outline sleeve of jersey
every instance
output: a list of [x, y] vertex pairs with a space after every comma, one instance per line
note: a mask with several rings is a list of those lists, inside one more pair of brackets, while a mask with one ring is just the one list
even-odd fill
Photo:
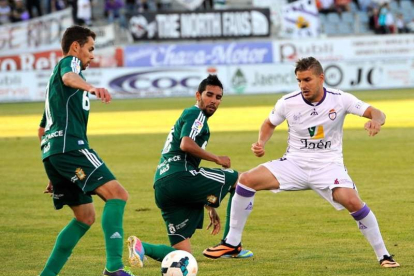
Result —
[[197, 136], [201, 133], [202, 129], [203, 129], [206, 118], [202, 111], [198, 111], [194, 112], [190, 112], [183, 114], [183, 119], [184, 123], [181, 131], [180, 138], [186, 137], [186, 136], [191, 138], [191, 139], [195, 140]]
[[60, 67], [60, 74], [62, 78], [63, 76], [63, 75], [69, 72], [73, 72], [77, 74], [79, 74], [81, 71], [81, 62], [78, 58], [70, 56], [71, 57], [64, 58]]
[[362, 116], [366, 110], [370, 105], [360, 100], [353, 95], [348, 93], [344, 93], [343, 96], [343, 100], [344, 106], [347, 112], [347, 113], [354, 114], [360, 116]]
[[46, 124], [46, 117], [45, 112], [44, 112], [39, 126], [43, 128], [45, 128]]
[[285, 119], [284, 111], [285, 107], [284, 101], [283, 99], [279, 99], [270, 113], [268, 119], [269, 117], [269, 121], [275, 126], [277, 126], [281, 124]]

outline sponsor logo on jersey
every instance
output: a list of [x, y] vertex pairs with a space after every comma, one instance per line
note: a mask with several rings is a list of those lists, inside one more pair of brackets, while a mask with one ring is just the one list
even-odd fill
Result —
[[313, 116], [319, 115], [318, 114], [318, 113], [315, 108], [314, 108], [310, 115]]
[[[316, 126], [308, 128], [309, 136], [310, 134], [311, 139], [302, 139], [300, 140], [303, 145], [304, 146], [300, 148], [302, 149], [326, 149], [331, 147], [331, 141], [325, 141], [321, 140], [325, 137], [324, 133], [324, 129], [322, 125], [318, 126]], [[313, 142], [312, 140], [317, 140], [315, 139], [320, 139], [317, 143], [317, 141]]]
[[339, 184], [339, 180], [337, 179], [335, 179], [334, 184]]
[[360, 109], [362, 107], [362, 103], [363, 102], [359, 101], [355, 104], [355, 108], [358, 109]]
[[328, 115], [331, 120], [335, 120], [337, 115], [336, 111], [334, 110], [336, 109], [332, 109], [330, 110]]
[[193, 124], [192, 129], [195, 131], [200, 132], [203, 126], [203, 122], [201, 122], [201, 121], [197, 119]]
[[217, 201], [217, 197], [213, 195], [209, 195], [208, 197], [207, 195], [207, 201], [212, 204], [215, 204]]
[[44, 135], [42, 141], [41, 140], [41, 145], [43, 145], [49, 142], [49, 140], [57, 137], [62, 137], [63, 135], [63, 130], [57, 130], [59, 131], [52, 132]]
[[308, 128], [309, 136], [310, 134], [311, 139], [320, 139], [324, 138], [324, 129], [322, 125], [318, 126], [316, 126]]

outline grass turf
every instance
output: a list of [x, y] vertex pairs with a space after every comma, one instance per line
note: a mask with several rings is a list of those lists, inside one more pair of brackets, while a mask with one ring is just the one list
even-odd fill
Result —
[[[374, 138], [368, 137], [362, 127], [345, 129], [344, 148], [345, 163], [363, 199], [376, 214], [388, 249], [402, 266], [399, 270], [382, 270], [377, 263], [373, 251], [358, 230], [354, 221], [345, 211], [337, 212], [326, 202], [310, 191], [275, 194], [261, 191], [256, 197], [254, 210], [248, 221], [243, 238], [244, 245], [255, 253], [255, 258], [243, 260], [209, 260], [202, 257], [201, 250], [220, 241], [221, 236], [210, 236], [206, 230], [198, 230], [192, 239], [194, 255], [199, 262], [199, 275], [207, 276], [220, 275], [414, 275], [414, 238], [412, 209], [414, 188], [411, 184], [413, 177], [414, 131], [412, 127], [393, 127], [390, 118], [381, 133]], [[69, 207], [57, 212], [53, 210], [51, 199], [42, 193], [46, 183], [46, 177], [41, 163], [35, 126], [33, 126], [33, 136], [0, 138], [0, 175], [1, 179], [0, 208], [1, 217], [0, 230], [0, 256], [3, 266], [1, 275], [37, 275], [43, 266], [52, 248], [57, 234], [70, 220], [71, 212]], [[162, 219], [153, 199], [152, 179], [169, 127], [162, 133], [146, 134], [90, 135], [90, 143], [131, 194], [125, 213], [125, 235], [136, 235], [145, 241], [153, 243], [168, 243]], [[267, 146], [267, 154], [261, 159], [255, 158], [250, 152], [250, 145], [257, 137], [257, 131], [214, 131], [225, 118], [211, 121], [212, 136], [207, 150], [231, 157], [233, 167], [242, 172], [270, 159], [280, 157], [286, 148], [286, 131], [278, 130]], [[100, 275], [105, 263], [104, 243], [100, 223], [103, 203], [96, 197], [97, 222], [76, 247], [72, 256], [60, 274], [81, 276]], [[195, 100], [188, 98], [116, 101], [107, 106], [93, 103], [91, 116], [98, 116], [100, 112], [111, 112], [145, 110], [177, 110], [193, 104]], [[228, 96], [215, 117], [228, 108], [238, 108], [268, 106], [269, 110], [280, 95], [258, 96]], [[403, 103], [414, 99], [412, 91], [396, 91], [356, 92], [362, 100], [390, 102], [398, 100]], [[44, 106], [40, 103], [24, 104], [0, 104], [0, 121], [6, 116], [14, 116], [36, 114], [40, 117]], [[150, 260], [143, 269], [134, 269], [137, 275], [159, 275], [160, 263]], [[227, 198], [219, 209], [223, 224]], [[403, 117], [408, 116], [414, 112], [403, 105]], [[235, 129], [244, 121], [233, 121]], [[206, 161], [205, 166], [215, 166]], [[132, 121], [137, 118], [127, 118]]]

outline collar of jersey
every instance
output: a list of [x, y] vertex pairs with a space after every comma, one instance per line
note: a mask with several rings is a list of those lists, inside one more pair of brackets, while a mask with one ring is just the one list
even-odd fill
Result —
[[321, 104], [325, 99], [326, 97], [326, 93], [327, 95], [325, 87], [323, 87], [324, 93], [323, 97], [316, 105], [310, 102], [304, 98], [302, 92], [301, 94], [302, 98], [306, 104], [310, 105], [311, 106], [317, 106]]

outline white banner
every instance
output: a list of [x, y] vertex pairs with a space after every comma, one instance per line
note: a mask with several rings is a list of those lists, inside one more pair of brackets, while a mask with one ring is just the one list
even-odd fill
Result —
[[375, 36], [347, 37], [340, 38], [318, 39], [294, 40], [273, 41], [273, 58], [275, 63], [286, 62], [294, 62], [300, 58], [312, 56], [321, 61], [336, 61], [351, 60], [355, 61], [366, 60], [380, 60], [385, 58], [414, 58], [414, 36], [409, 34], [407, 35], [397, 34], [399, 35]]
[[66, 9], [61, 11], [33, 19], [28, 21], [0, 26], [0, 56], [19, 54], [23, 52], [43, 51], [50, 50], [60, 49], [61, 38], [66, 28], [72, 26], [73, 22], [70, 9]]

